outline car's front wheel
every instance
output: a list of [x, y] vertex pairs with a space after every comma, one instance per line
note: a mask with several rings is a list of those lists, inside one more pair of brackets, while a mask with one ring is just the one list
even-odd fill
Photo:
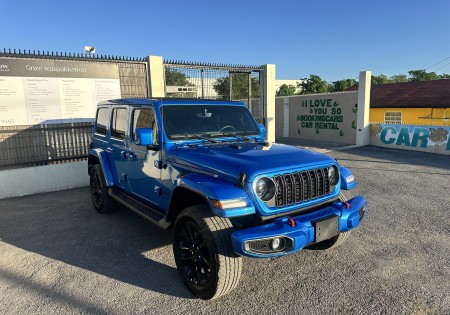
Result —
[[229, 219], [213, 216], [206, 206], [194, 206], [186, 209], [181, 212], [176, 221], [174, 229], [173, 251], [178, 271], [182, 280], [189, 290], [198, 297], [204, 299], [214, 299], [227, 293], [234, 289], [237, 285], [240, 278], [242, 267], [242, 258], [233, 252], [231, 241], [231, 234], [233, 231], [233, 227]]

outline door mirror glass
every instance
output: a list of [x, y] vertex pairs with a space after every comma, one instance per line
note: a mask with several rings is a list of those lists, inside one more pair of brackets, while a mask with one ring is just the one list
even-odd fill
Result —
[[137, 145], [145, 146], [154, 144], [153, 143], [153, 129], [151, 128], [136, 128], [136, 141], [135, 141]]

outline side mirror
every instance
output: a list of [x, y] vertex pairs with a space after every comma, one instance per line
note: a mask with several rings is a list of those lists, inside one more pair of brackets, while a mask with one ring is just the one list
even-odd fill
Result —
[[153, 143], [153, 129], [151, 128], [136, 128], [136, 141], [135, 141], [137, 145], [145, 146], [154, 144]]
[[258, 126], [260, 131], [260, 135], [264, 140], [266, 137], [266, 129], [264, 125], [262, 124], [258, 124]]

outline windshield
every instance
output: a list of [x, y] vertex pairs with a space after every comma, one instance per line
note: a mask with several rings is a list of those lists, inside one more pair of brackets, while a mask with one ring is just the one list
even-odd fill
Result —
[[247, 108], [240, 106], [204, 105], [172, 105], [162, 107], [162, 114], [164, 127], [167, 137], [172, 140], [187, 139], [192, 139], [194, 138], [201, 139], [205, 137], [210, 138], [228, 136], [242, 136], [259, 135], [259, 128]]

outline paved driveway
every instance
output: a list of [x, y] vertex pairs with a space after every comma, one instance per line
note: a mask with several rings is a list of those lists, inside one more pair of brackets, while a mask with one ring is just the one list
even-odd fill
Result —
[[171, 251], [171, 234], [160, 230], [128, 211], [121, 210], [109, 215], [100, 215], [92, 209], [87, 188], [9, 199], [0, 200], [0, 314], [276, 314], [450, 314], [450, 157], [370, 147], [330, 152], [343, 165], [351, 168], [360, 184], [356, 191], [369, 199], [369, 212], [363, 225], [340, 248], [318, 252], [305, 250], [297, 254], [273, 260], [244, 259], [244, 270], [239, 287], [227, 296], [214, 301], [197, 300], [184, 288], [178, 277]]

